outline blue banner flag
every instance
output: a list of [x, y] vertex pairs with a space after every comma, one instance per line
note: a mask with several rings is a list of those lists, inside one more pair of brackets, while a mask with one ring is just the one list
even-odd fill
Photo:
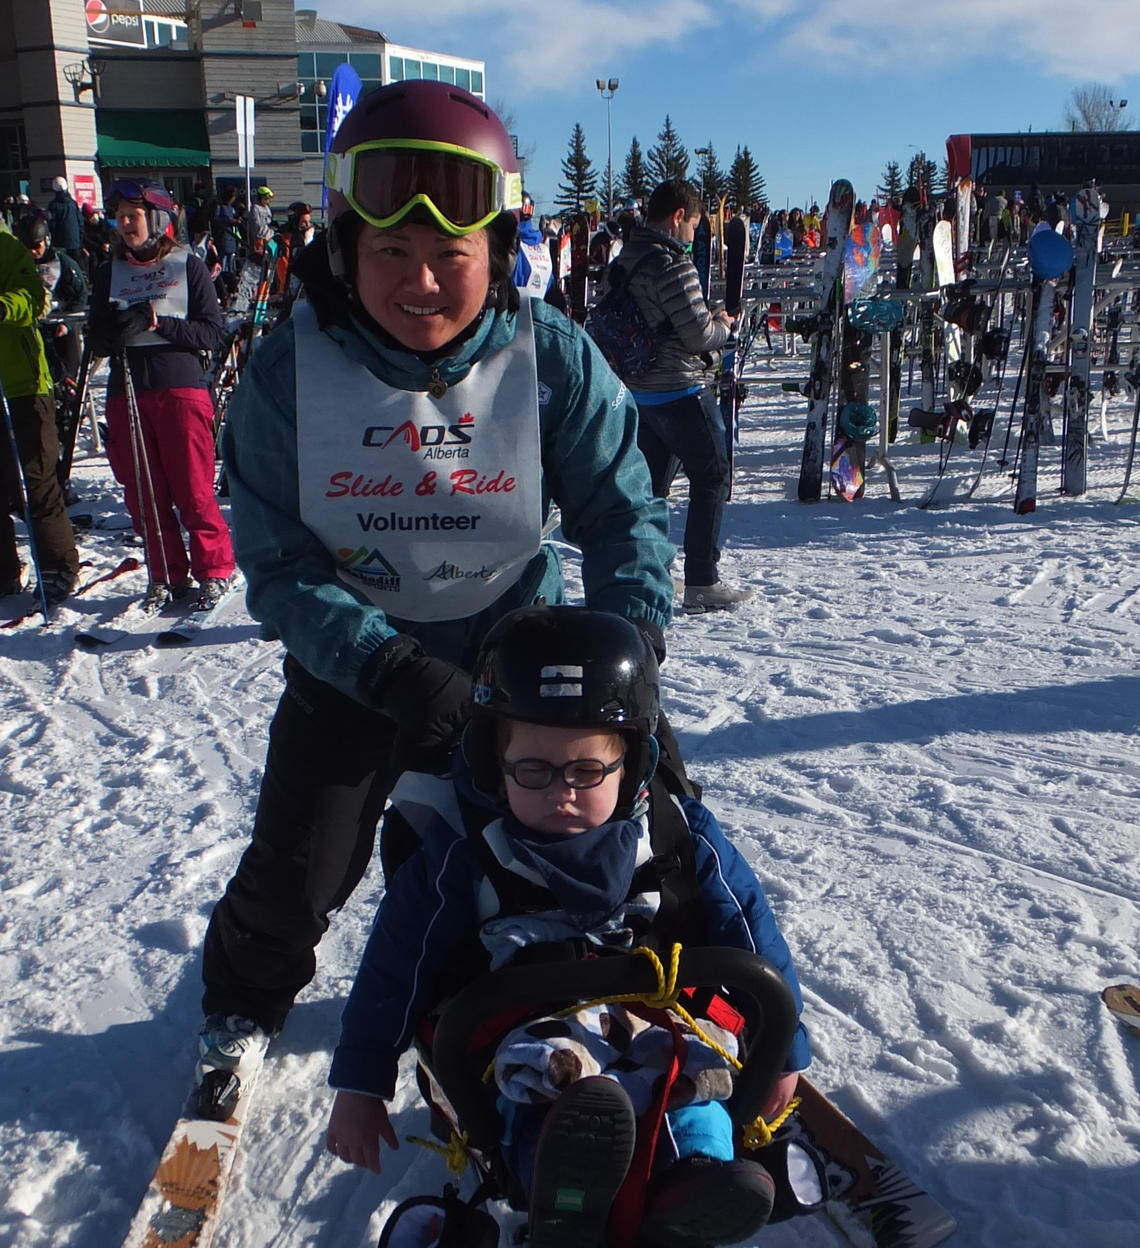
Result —
[[[327, 98], [327, 111], [328, 117], [324, 148], [325, 156], [325, 166], [327, 171], [327, 155], [336, 134], [343, 120], [359, 98], [362, 90], [360, 75], [345, 61], [337, 67], [333, 75]], [[328, 191], [327, 184], [322, 184], [322, 210], [327, 210], [328, 202]]]

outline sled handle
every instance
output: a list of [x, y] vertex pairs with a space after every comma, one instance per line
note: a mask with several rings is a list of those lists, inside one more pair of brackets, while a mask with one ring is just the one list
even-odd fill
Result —
[[[658, 989], [657, 972], [647, 957], [633, 954], [503, 968], [467, 986], [447, 1003], [435, 1027], [432, 1049], [432, 1072], [474, 1146], [492, 1150], [499, 1142], [501, 1127], [492, 1095], [482, 1082], [483, 1073], [505, 1031], [534, 1015], [534, 1007], [564, 1007], [568, 1002], [604, 999], [634, 992], [652, 994]], [[748, 996], [756, 1007], [751, 1017], [750, 1051], [726, 1106], [734, 1122], [742, 1126], [758, 1117], [782, 1071], [798, 1022], [797, 1006], [789, 986], [777, 969], [755, 954], [738, 948], [684, 948], [681, 953], [677, 982], [692, 988], [730, 986]], [[488, 1026], [497, 1015], [509, 1015], [509, 1022], [492, 1032]]]

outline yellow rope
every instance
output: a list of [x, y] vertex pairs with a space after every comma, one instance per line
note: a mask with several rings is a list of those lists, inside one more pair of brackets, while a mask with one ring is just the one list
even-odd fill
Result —
[[[729, 1052], [704, 1032], [698, 1023], [679, 1003], [680, 988], [677, 983], [682, 946], [676, 942], [671, 948], [668, 973], [655, 951], [645, 946], [633, 949], [633, 954], [647, 957], [654, 968], [657, 979], [656, 991], [652, 993], [631, 993], [599, 998], [573, 1005], [558, 1012], [557, 1017], [568, 1016], [580, 1010], [597, 1006], [627, 1002], [638, 1002], [650, 1008], [672, 1010], [687, 1024], [698, 1038], [738, 1071], [742, 1069], [742, 1064], [737, 1057]], [[782, 1113], [769, 1124], [761, 1115], [743, 1128], [743, 1142], [747, 1149], [758, 1149], [771, 1142], [773, 1135], [799, 1105], [799, 1098], [794, 1098]], [[493, 1076], [494, 1062], [492, 1058], [483, 1075], [483, 1083], [489, 1082]]]
[[457, 1134], [453, 1129], [450, 1141], [446, 1146], [435, 1141], [415, 1136], [405, 1136], [407, 1142], [421, 1146], [442, 1156], [445, 1160], [450, 1172], [457, 1176], [462, 1175], [468, 1166], [468, 1133]]

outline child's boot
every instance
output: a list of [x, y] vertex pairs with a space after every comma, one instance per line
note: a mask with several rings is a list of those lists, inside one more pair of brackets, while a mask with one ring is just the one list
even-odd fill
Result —
[[612, 1203], [623, 1182], [633, 1156], [636, 1136], [636, 1120], [628, 1095], [615, 1081], [601, 1077], [587, 1077], [572, 1084], [557, 1100], [548, 1113], [537, 1144], [529, 1216], [529, 1248], [596, 1248], [606, 1242], [606, 1229]]
[[720, 1161], [694, 1155], [676, 1162], [663, 1171], [650, 1185], [641, 1228], [643, 1242], [652, 1248], [700, 1248], [737, 1243], [751, 1236], [765, 1225], [771, 1213], [774, 1195], [774, 1181], [762, 1165], [750, 1160]]

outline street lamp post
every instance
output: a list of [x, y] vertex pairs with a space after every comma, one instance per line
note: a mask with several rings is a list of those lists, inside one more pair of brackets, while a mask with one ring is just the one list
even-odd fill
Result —
[[707, 147], [696, 147], [693, 152], [701, 159], [700, 172], [700, 193], [702, 202], [702, 206], [707, 206], [708, 198], [706, 183], [706, 178], [707, 168], [706, 159], [709, 155], [711, 149]]
[[596, 86], [607, 104], [607, 198], [606, 219], [610, 220], [613, 216], [613, 178], [612, 155], [612, 117], [611, 102], [619, 87], [619, 78], [611, 78], [607, 80], [596, 79]]

